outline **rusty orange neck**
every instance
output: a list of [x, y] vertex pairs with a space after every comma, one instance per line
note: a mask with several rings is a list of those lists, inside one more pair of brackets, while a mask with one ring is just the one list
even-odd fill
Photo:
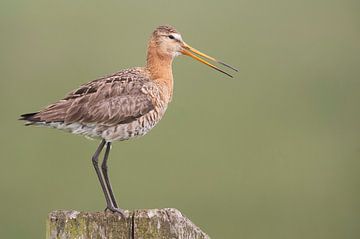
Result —
[[169, 100], [171, 100], [172, 93], [173, 89], [173, 80], [172, 67], [173, 57], [167, 54], [163, 54], [156, 46], [156, 42], [150, 41], [148, 48], [147, 57], [147, 61], [146, 68], [150, 74], [152, 80], [156, 81], [157, 82], [161, 85], [166, 87], [166, 89]]

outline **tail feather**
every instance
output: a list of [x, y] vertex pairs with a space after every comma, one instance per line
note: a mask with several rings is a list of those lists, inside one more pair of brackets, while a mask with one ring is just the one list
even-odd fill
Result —
[[19, 119], [20, 120], [28, 121], [26, 123], [26, 125], [31, 125], [35, 123], [41, 122], [40, 118], [39, 118], [35, 116], [39, 113], [37, 112], [33, 112], [35, 113], [30, 113], [22, 114]]

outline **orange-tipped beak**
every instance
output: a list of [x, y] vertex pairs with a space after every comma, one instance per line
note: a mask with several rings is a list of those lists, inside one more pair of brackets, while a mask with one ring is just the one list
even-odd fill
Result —
[[238, 70], [235, 68], [223, 62], [219, 61], [214, 58], [207, 55], [193, 48], [184, 42], [182, 47], [183, 47], [181, 51], [182, 54], [189, 56], [218, 71], [229, 76], [229, 77], [233, 77], [233, 76], [214, 65], [197, 56], [198, 55], [218, 63], [231, 69], [237, 72]]

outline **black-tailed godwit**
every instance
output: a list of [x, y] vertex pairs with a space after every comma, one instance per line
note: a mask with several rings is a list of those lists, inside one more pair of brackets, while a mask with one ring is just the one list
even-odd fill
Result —
[[[86, 83], [70, 93], [62, 99], [35, 113], [22, 114], [20, 119], [27, 121], [26, 125], [44, 126], [59, 129], [93, 138], [99, 139], [102, 141], [91, 159], [106, 200], [106, 209], [124, 215], [122, 210], [118, 206], [109, 180], [107, 162], [112, 142], [125, 140], [146, 134], [161, 120], [173, 95], [173, 84], [172, 63], [174, 58], [179, 55], [187, 55], [231, 77], [231, 75], [201, 58], [202, 57], [216, 62], [233, 70], [237, 69], [204, 54], [186, 44], [177, 30], [170, 26], [159, 26], [152, 34], [148, 45], [146, 66], [126, 69], [105, 77]], [[99, 154], [106, 145], [106, 147], [100, 171], [98, 163]]]

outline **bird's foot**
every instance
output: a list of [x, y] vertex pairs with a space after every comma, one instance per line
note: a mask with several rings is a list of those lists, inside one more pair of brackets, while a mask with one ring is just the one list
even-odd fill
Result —
[[110, 211], [114, 213], [118, 213], [124, 218], [126, 217], [125, 214], [124, 210], [120, 208], [116, 208], [112, 206], [107, 206], [104, 211], [107, 212], [105, 211]]

